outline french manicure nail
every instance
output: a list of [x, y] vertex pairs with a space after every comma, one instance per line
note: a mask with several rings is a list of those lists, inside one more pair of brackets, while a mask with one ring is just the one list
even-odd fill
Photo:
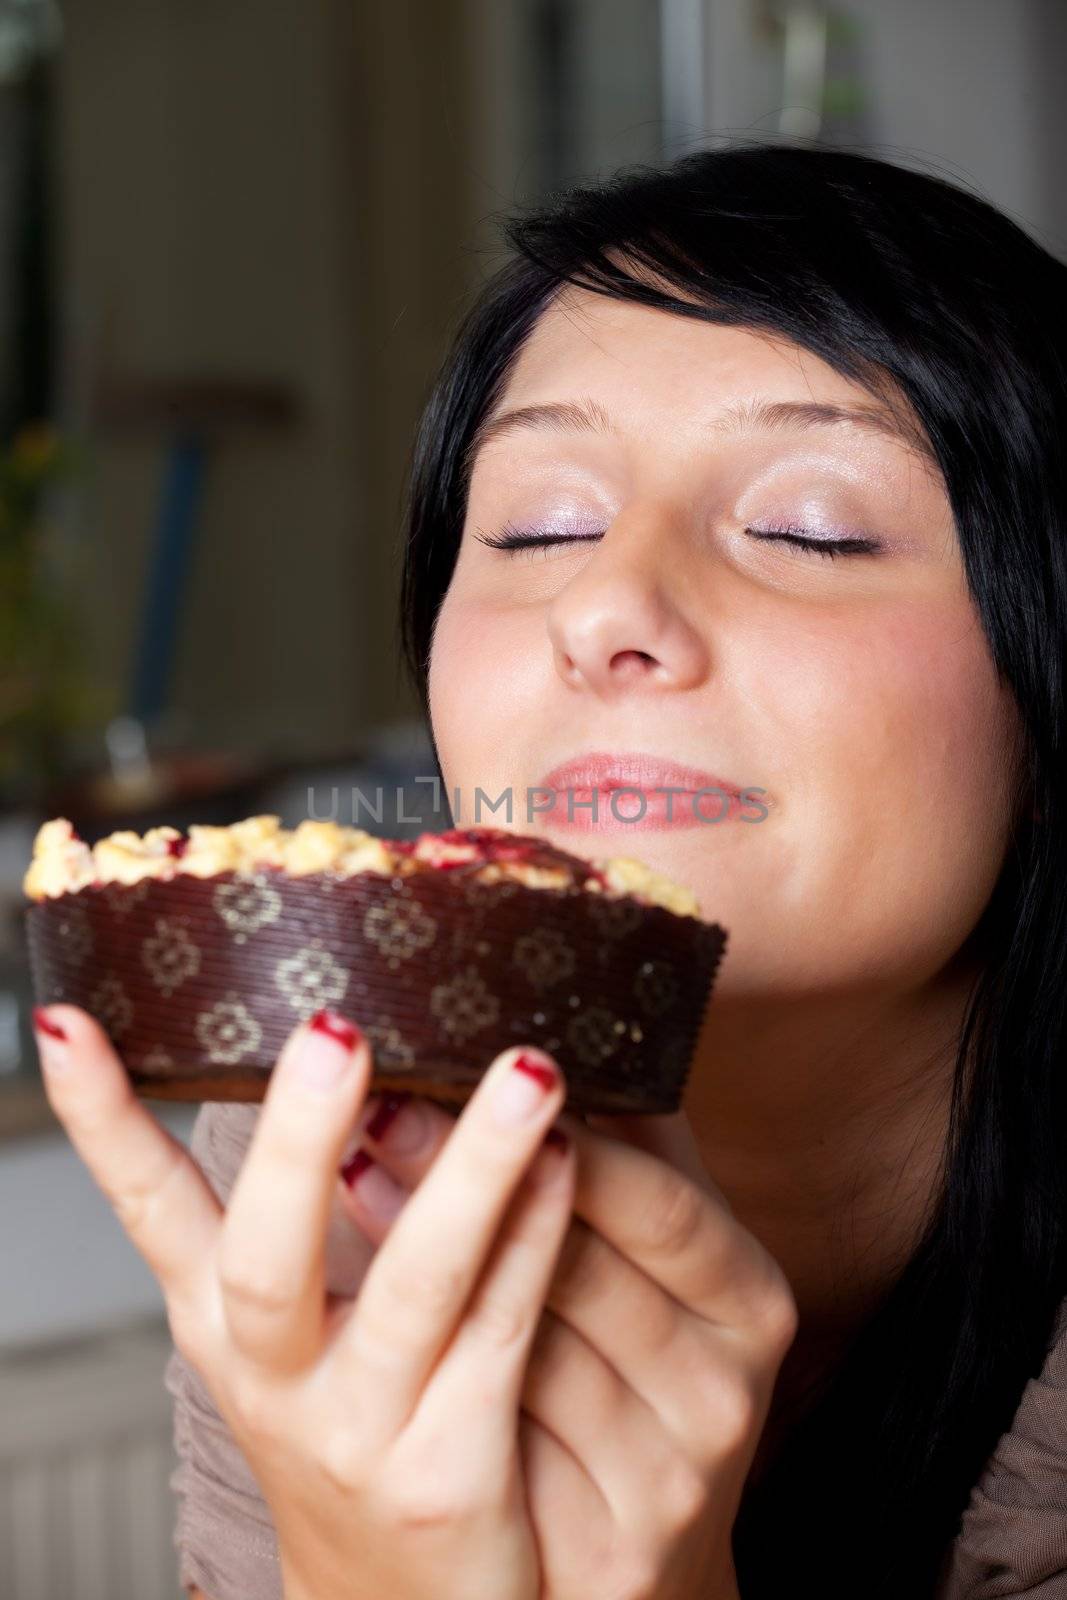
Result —
[[547, 1058], [536, 1057], [523, 1051], [514, 1060], [496, 1087], [493, 1103], [494, 1117], [501, 1126], [514, 1126], [532, 1117], [542, 1106], [546, 1096], [558, 1081], [557, 1073]]
[[307, 1029], [295, 1044], [295, 1058], [293, 1065], [296, 1076], [307, 1085], [322, 1090], [333, 1089], [341, 1082], [352, 1063], [353, 1050], [360, 1037], [360, 1029], [337, 1014], [323, 1009], [311, 1018]]
[[354, 1050], [361, 1037], [361, 1031], [358, 1026], [336, 1012], [324, 1007], [316, 1012], [309, 1021], [310, 1029], [321, 1032], [335, 1039], [350, 1051]]
[[372, 1115], [363, 1127], [363, 1131], [376, 1141], [381, 1141], [401, 1110], [411, 1097], [408, 1091], [384, 1092]]
[[67, 1049], [68, 1037], [65, 1030], [40, 1007], [33, 1007], [32, 1017], [37, 1045], [39, 1062], [43, 1073], [54, 1075], [66, 1070], [70, 1063], [69, 1053]]
[[372, 1164], [373, 1158], [367, 1151], [362, 1148], [358, 1148], [343, 1165], [340, 1170], [340, 1175], [345, 1183], [349, 1188], [353, 1187], [360, 1175]]
[[58, 1022], [54, 1021], [43, 1007], [35, 1006], [32, 1010], [33, 1024], [36, 1029], [49, 1036], [65, 1042], [68, 1038], [66, 1032]]
[[[380, 1142], [397, 1115], [411, 1097], [407, 1090], [383, 1094], [374, 1107], [372, 1115], [364, 1124], [362, 1131]], [[373, 1159], [367, 1151], [358, 1147], [340, 1169], [340, 1175], [350, 1188]]]

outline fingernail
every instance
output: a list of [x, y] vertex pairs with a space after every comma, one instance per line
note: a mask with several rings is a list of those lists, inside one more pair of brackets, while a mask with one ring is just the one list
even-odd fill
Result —
[[54, 1021], [43, 1007], [35, 1006], [32, 1011], [33, 1023], [36, 1028], [49, 1036], [66, 1042], [68, 1038], [66, 1032], [58, 1022]]
[[400, 1111], [407, 1103], [411, 1095], [406, 1091], [383, 1092], [374, 1106], [371, 1114], [360, 1126], [360, 1131], [381, 1142], [386, 1132], [393, 1124]]
[[39, 1061], [43, 1072], [56, 1073], [64, 1070], [69, 1065], [69, 1054], [66, 1048], [68, 1037], [62, 1026], [51, 1018], [43, 1008], [35, 1006], [32, 1010], [32, 1019], [37, 1041]]
[[362, 1206], [379, 1220], [384, 1221], [390, 1220], [399, 1212], [407, 1198], [406, 1191], [392, 1179], [386, 1171], [368, 1156], [367, 1162], [355, 1176], [359, 1181], [357, 1193]]
[[522, 1052], [514, 1060], [496, 1087], [493, 1099], [493, 1111], [495, 1119], [501, 1126], [514, 1126], [532, 1117], [543, 1105], [546, 1096], [557, 1083], [558, 1075], [548, 1058]]
[[337, 1040], [350, 1052], [354, 1050], [361, 1036], [361, 1032], [358, 1026], [334, 1011], [324, 1008], [316, 1012], [309, 1021], [310, 1029], [322, 1032]]
[[[368, 1100], [359, 1129], [361, 1135], [369, 1135], [380, 1143], [400, 1112], [412, 1097], [406, 1090], [386, 1093]], [[401, 1124], [399, 1140], [395, 1135], [388, 1143], [391, 1153], [403, 1153], [418, 1146], [423, 1136], [423, 1118], [416, 1107], [409, 1110], [405, 1119]], [[339, 1170], [344, 1181], [351, 1187], [373, 1158], [364, 1150], [358, 1147]]]
[[307, 1085], [320, 1089], [333, 1089], [341, 1082], [352, 1063], [353, 1052], [361, 1036], [358, 1027], [332, 1011], [321, 1010], [311, 1018], [307, 1030], [297, 1043], [293, 1066], [296, 1076]]
[[347, 1186], [351, 1188], [362, 1173], [371, 1165], [373, 1158], [364, 1148], [358, 1148], [340, 1169], [340, 1175]]
[[386, 1143], [391, 1155], [412, 1155], [426, 1144], [429, 1128], [428, 1118], [424, 1106], [407, 1091], [384, 1094], [381, 1103], [374, 1115], [366, 1124], [363, 1131], [379, 1142]]

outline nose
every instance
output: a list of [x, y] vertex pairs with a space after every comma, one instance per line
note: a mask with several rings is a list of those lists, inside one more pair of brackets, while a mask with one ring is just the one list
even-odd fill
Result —
[[680, 542], [670, 528], [667, 513], [631, 507], [615, 518], [580, 570], [551, 600], [546, 620], [558, 674], [570, 688], [585, 689], [606, 700], [630, 694], [694, 688], [708, 675], [710, 651], [704, 636], [686, 610], [687, 568]]

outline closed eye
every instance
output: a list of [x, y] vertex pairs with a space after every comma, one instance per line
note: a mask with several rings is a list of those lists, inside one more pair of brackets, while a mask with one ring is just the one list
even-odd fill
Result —
[[802, 550], [816, 553], [822, 557], [835, 558], [842, 555], [859, 554], [875, 554], [883, 548], [877, 541], [865, 538], [848, 537], [840, 539], [828, 539], [814, 538], [796, 527], [764, 530], [749, 527], [744, 530], [746, 534], [757, 540], [787, 543]]
[[520, 530], [508, 522], [499, 535], [489, 536], [478, 532], [474, 537], [480, 542], [492, 549], [499, 549], [509, 553], [537, 548], [547, 548], [554, 545], [574, 544], [594, 541], [604, 537], [602, 532], [587, 534], [559, 534], [547, 529]]
[[[754, 539], [765, 542], [778, 542], [831, 559], [844, 555], [878, 553], [882, 548], [876, 540], [863, 538], [823, 539], [815, 538], [794, 527], [766, 530], [747, 527], [744, 532]], [[546, 529], [521, 530], [506, 523], [500, 535], [490, 536], [479, 533], [474, 536], [487, 547], [508, 553], [567, 544], [591, 542], [603, 537], [602, 533], [579, 535], [558, 534]]]

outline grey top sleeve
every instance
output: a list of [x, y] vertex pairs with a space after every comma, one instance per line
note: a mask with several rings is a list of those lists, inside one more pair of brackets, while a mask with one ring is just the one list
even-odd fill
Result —
[[[184, 1588], [198, 1587], [209, 1600], [283, 1600], [276, 1539], [271, 1516], [252, 1471], [221, 1416], [202, 1378], [176, 1347], [166, 1366], [165, 1384], [173, 1399], [174, 1443], [178, 1464], [169, 1480], [178, 1500], [174, 1542], [179, 1558], [179, 1581]], [[220, 1199], [225, 1202], [235, 1182], [260, 1113], [259, 1105], [203, 1103], [194, 1124], [191, 1151]], [[327, 1235], [327, 1288], [353, 1298], [375, 1248], [336, 1206]]]
[[1042, 1372], [1027, 1382], [1010, 1429], [1002, 1436], [973, 1490], [957, 1536], [947, 1553], [933, 1600], [1067, 1600], [1067, 1303], [1062, 1303]]

